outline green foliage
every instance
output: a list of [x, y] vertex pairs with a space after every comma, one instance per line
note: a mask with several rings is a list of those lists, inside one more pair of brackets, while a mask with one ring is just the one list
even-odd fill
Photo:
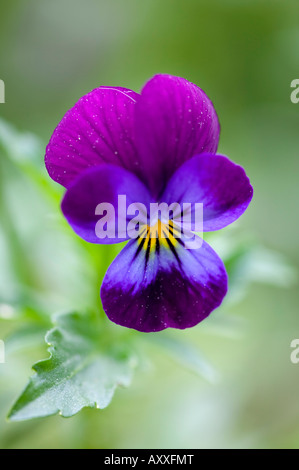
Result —
[[[0, 18], [1, 79], [5, 80], [6, 104], [0, 104], [0, 338], [5, 342], [5, 363], [0, 364], [0, 448], [192, 448], [299, 448], [298, 411], [299, 367], [289, 362], [290, 340], [299, 336], [298, 287], [293, 287], [296, 274], [292, 265], [298, 266], [298, 106], [290, 101], [290, 82], [298, 76], [297, 52], [299, 45], [297, 0], [274, 2], [260, 0], [240, 1], [159, 0], [71, 1], [63, 1], [33, 2], [2, 2]], [[56, 124], [81, 95], [100, 85], [126, 86], [137, 91], [151, 75], [162, 72], [183, 76], [202, 87], [214, 102], [221, 124], [220, 151], [245, 167], [254, 187], [254, 199], [237, 227], [208, 235], [210, 244], [224, 260], [229, 274], [229, 292], [222, 305], [207, 320], [191, 330], [165, 332], [151, 337], [121, 330], [107, 321], [103, 323], [102, 348], [108, 353], [112, 344], [124, 344], [133, 354], [143, 352], [145, 364], [154, 364], [143, 373], [139, 370], [129, 392], [118, 391], [112, 406], [102, 412], [86, 409], [70, 420], [54, 417], [17, 423], [5, 422], [8, 409], [28, 379], [32, 363], [47, 356], [43, 337], [53, 326], [50, 316], [53, 312], [90, 310], [105, 318], [100, 305], [99, 291], [102, 277], [119, 248], [88, 245], [74, 236], [58, 210], [64, 189], [50, 180], [44, 166], [45, 147]], [[197, 346], [222, 376], [216, 387], [183, 370], [182, 365], [201, 374]], [[176, 360], [180, 365], [172, 364], [165, 355]]]
[[150, 340], [154, 344], [162, 348], [166, 354], [179, 364], [195, 373], [209, 382], [214, 383], [218, 381], [218, 373], [215, 369], [205, 357], [203, 353], [197, 348], [177, 338], [171, 336], [167, 333], [163, 332], [159, 334], [149, 334], [146, 338]]
[[81, 315], [77, 313], [59, 315], [56, 320], [56, 326], [48, 332], [45, 339], [49, 346], [50, 358], [36, 363], [33, 367], [36, 373], [30, 380], [27, 386], [12, 408], [8, 416], [10, 420], [23, 420], [52, 415], [58, 413], [66, 418], [75, 414], [84, 407], [90, 407], [102, 409], [108, 406], [117, 387], [130, 385], [132, 372], [136, 362], [124, 344], [107, 344], [106, 332], [101, 322], [92, 315]]
[[[0, 323], [5, 326], [7, 355], [15, 355], [34, 347], [40, 347], [44, 335], [49, 348], [50, 358], [35, 363], [33, 367], [35, 373], [9, 413], [9, 420], [16, 421], [48, 416], [58, 413], [64, 417], [70, 417], [85, 407], [104, 408], [108, 406], [118, 386], [127, 386], [131, 383], [134, 367], [141, 361], [144, 353], [151, 354], [143, 345], [147, 343], [153, 348], [158, 348], [181, 365], [212, 383], [220, 377], [218, 373], [199, 349], [178, 337], [177, 333], [142, 334], [116, 327], [106, 320], [99, 304], [98, 282], [120, 247], [93, 247], [70, 234], [66, 244], [70, 252], [68, 262], [58, 264], [58, 271], [70, 281], [70, 263], [75, 262], [74, 279], [80, 275], [80, 294], [77, 288], [73, 288], [70, 303], [77, 304], [88, 284], [91, 294], [87, 292], [89, 312], [98, 312], [82, 314], [87, 309], [82, 307], [75, 313], [60, 314], [56, 316], [54, 328], [49, 315], [51, 304], [65, 305], [59, 300], [53, 303], [52, 299], [57, 293], [57, 285], [48, 282], [49, 256], [45, 257], [46, 271], [31, 263], [31, 256], [37, 256], [31, 243], [30, 258], [26, 245], [19, 235], [16, 222], [20, 217], [18, 213], [13, 213], [2, 203], [2, 216], [6, 221], [2, 228], [6, 243], [2, 249], [11, 257], [13, 294], [9, 299], [6, 291], [0, 289]], [[246, 295], [247, 289], [252, 282], [264, 282], [285, 287], [292, 283], [296, 276], [294, 269], [279, 255], [263, 248], [254, 240], [233, 227], [207, 236], [208, 240], [225, 262], [230, 282], [229, 294], [220, 313], [216, 312], [206, 322], [207, 330], [234, 337], [242, 327], [240, 319], [224, 312]], [[32, 134], [18, 132], [14, 127], [0, 120], [0, 150], [4, 159], [2, 165], [9, 178], [16, 179], [20, 195], [27, 186], [34, 186], [33, 197], [41, 200], [41, 210], [58, 213], [60, 193], [45, 176], [37, 161], [44, 145]], [[63, 240], [67, 226], [55, 222], [51, 239]], [[6, 194], [6, 178], [3, 178], [2, 191]], [[47, 232], [38, 227], [40, 236], [44, 238]], [[53, 252], [58, 254], [60, 241]], [[32, 233], [37, 229], [34, 225], [30, 229]], [[99, 278], [94, 281], [94, 272]]]

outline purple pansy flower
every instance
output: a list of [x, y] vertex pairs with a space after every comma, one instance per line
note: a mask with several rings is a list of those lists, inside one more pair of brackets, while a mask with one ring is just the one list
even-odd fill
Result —
[[[68, 111], [55, 130], [47, 147], [45, 161], [50, 177], [67, 188], [62, 204], [63, 214], [76, 233], [85, 240], [92, 243], [115, 243], [130, 239], [126, 231], [113, 238], [98, 239], [95, 228], [99, 217], [94, 209], [101, 203], [111, 203], [118, 212], [118, 195], [126, 195], [126, 205], [139, 202], [148, 207], [153, 202], [203, 204], [203, 231], [219, 230], [233, 222], [245, 211], [251, 200], [253, 191], [244, 170], [224, 156], [216, 154], [219, 138], [220, 126], [212, 103], [201, 89], [184, 79], [168, 75], [156, 75], [146, 83], [140, 95], [123, 87], [100, 87], [81, 98], [73, 108]], [[145, 228], [144, 236], [131, 239], [109, 267], [101, 288], [101, 298], [106, 315], [115, 323], [144, 332], [159, 331], [169, 327], [184, 329], [196, 325], [210, 314], [222, 301], [227, 291], [227, 275], [222, 261], [207, 243], [202, 240], [200, 249], [187, 250], [184, 230], [180, 238], [175, 237], [176, 228], [173, 221], [169, 220], [167, 237], [162, 239], [158, 230], [154, 239], [150, 226]], [[159, 221], [162, 232], [165, 224]]]

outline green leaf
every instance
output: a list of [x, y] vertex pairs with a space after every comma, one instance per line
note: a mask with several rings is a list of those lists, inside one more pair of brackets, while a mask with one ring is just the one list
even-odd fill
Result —
[[[243, 264], [243, 272], [245, 272], [246, 277], [249, 281], [265, 283], [280, 287], [288, 287], [294, 285], [297, 280], [297, 270], [286, 260], [284, 256], [279, 253], [263, 247], [257, 247], [245, 254], [242, 260]], [[238, 270], [241, 271], [241, 265]]]
[[56, 203], [60, 200], [63, 190], [60, 186], [53, 183], [44, 170], [44, 159], [43, 159], [45, 144], [42, 140], [33, 133], [20, 131], [11, 124], [0, 118], [0, 157], [5, 159], [6, 170], [10, 168], [15, 173], [17, 169], [38, 187], [41, 193], [44, 193], [46, 197]]
[[57, 326], [48, 332], [45, 339], [49, 346], [50, 358], [36, 363], [33, 367], [36, 373], [30, 380], [27, 386], [12, 408], [8, 416], [10, 420], [16, 421], [48, 416], [58, 413], [66, 418], [78, 413], [83, 407], [90, 407], [102, 409], [108, 406], [117, 386], [128, 386], [131, 381], [133, 369], [136, 362], [128, 352], [125, 346], [121, 346], [120, 341], [114, 344], [99, 320], [92, 314], [83, 315], [76, 313], [68, 313], [56, 317]]
[[5, 339], [5, 347], [7, 353], [11, 353], [33, 348], [38, 345], [42, 345], [44, 336], [47, 329], [44, 325], [37, 323], [31, 322], [33, 323], [23, 325], [17, 329], [11, 332]]
[[233, 225], [221, 230], [221, 234], [214, 232], [208, 235], [208, 241], [224, 262], [229, 278], [229, 291], [224, 304], [227, 306], [241, 301], [247, 293], [248, 287], [253, 283], [262, 283], [284, 288], [292, 286], [297, 282], [298, 274], [296, 269], [284, 256], [277, 252], [261, 246], [257, 239], [251, 234], [239, 232], [234, 226], [238, 224]]
[[159, 334], [148, 334], [146, 338], [158, 345], [164, 348], [165, 352], [174, 360], [188, 369], [194, 372], [209, 382], [216, 383], [219, 379], [219, 374], [199, 349], [194, 347], [188, 343], [177, 339], [166, 334], [161, 333]]
[[41, 141], [38, 137], [33, 134], [29, 132], [20, 132], [12, 125], [0, 118], [0, 146], [4, 149], [6, 153], [13, 161], [22, 163], [26, 162], [30, 162], [34, 161], [36, 163], [40, 163], [40, 156], [43, 152], [44, 147]]

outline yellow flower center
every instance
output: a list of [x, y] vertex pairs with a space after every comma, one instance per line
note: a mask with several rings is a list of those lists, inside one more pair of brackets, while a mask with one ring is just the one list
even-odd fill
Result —
[[169, 220], [168, 223], [163, 223], [160, 219], [153, 225], [143, 225], [140, 229], [138, 240], [138, 244], [141, 245], [144, 250], [151, 252], [154, 250], [159, 251], [161, 245], [167, 248], [175, 247], [178, 243], [178, 240], [180, 236], [180, 231], [174, 224], [172, 220]]

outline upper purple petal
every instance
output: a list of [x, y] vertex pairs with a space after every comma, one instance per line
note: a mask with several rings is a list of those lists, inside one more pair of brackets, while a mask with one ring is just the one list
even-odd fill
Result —
[[[150, 196], [148, 191], [144, 184], [132, 173], [120, 167], [109, 165], [102, 165], [87, 169], [82, 173], [72, 182], [67, 190], [62, 202], [62, 211], [67, 220], [77, 235], [91, 243], [99, 243], [108, 244], [121, 242], [129, 238], [127, 231], [127, 223], [133, 216], [127, 216], [128, 205], [138, 202], [144, 204], [146, 211], [150, 203]], [[109, 221], [105, 226], [106, 238], [99, 238], [96, 232], [96, 224], [107, 214]], [[98, 205], [104, 203], [112, 206], [114, 211], [110, 212], [111, 218], [108, 211], [99, 213], [96, 209]], [[123, 209], [119, 202], [118, 196], [125, 196], [125, 206]], [[113, 227], [115, 224], [115, 231]]]
[[190, 160], [182, 165], [171, 178], [161, 199], [168, 204], [175, 202], [180, 204], [187, 203], [191, 204], [192, 212], [194, 216], [195, 203], [199, 203], [203, 204], [203, 231], [213, 231], [223, 228], [233, 222], [241, 216], [247, 208], [253, 196], [253, 189], [243, 168], [231, 161], [227, 157], [220, 155], [205, 154], [194, 157]]
[[222, 261], [206, 242], [201, 241], [202, 246], [198, 249], [188, 250], [180, 243], [167, 247], [163, 244], [157, 245], [150, 252], [135, 241], [131, 240], [123, 249], [107, 270], [101, 289], [101, 297], [104, 309], [110, 320], [120, 325], [144, 332], [159, 331], [169, 327], [182, 329], [194, 326], [207, 317], [211, 311], [220, 305], [227, 291], [227, 275]]
[[136, 101], [140, 96], [133, 91], [125, 88], [115, 87], [100, 87], [82, 97], [66, 114], [55, 130], [46, 149], [45, 164], [52, 179], [66, 187], [71, 183], [77, 175], [89, 167], [106, 163], [118, 165], [137, 173], [139, 169], [139, 162], [134, 140], [134, 113]]
[[176, 169], [196, 154], [206, 152], [215, 153], [218, 145], [220, 129], [218, 118], [212, 103], [203, 91], [198, 87], [185, 79], [168, 75], [155, 75], [143, 88], [139, 99], [136, 104], [136, 143], [147, 184], [154, 196], [158, 197], [165, 188], [167, 182]]

